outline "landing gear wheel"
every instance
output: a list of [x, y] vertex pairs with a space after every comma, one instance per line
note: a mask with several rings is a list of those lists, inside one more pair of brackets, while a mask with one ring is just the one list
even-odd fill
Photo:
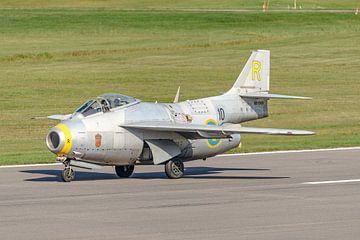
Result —
[[72, 168], [68, 167], [66, 168], [62, 171], [62, 172], [61, 176], [63, 181], [66, 182], [70, 182], [74, 180], [75, 178], [75, 172]]
[[184, 166], [183, 162], [179, 159], [172, 159], [174, 160], [169, 160], [165, 165], [165, 172], [168, 178], [172, 179], [176, 179], [181, 178], [184, 174]]
[[125, 165], [121, 166], [115, 166], [115, 171], [118, 177], [123, 178], [127, 178], [129, 177], [133, 174], [134, 170], [134, 165]]

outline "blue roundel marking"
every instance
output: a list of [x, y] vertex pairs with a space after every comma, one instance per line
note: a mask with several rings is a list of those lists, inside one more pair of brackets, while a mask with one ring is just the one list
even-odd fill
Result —
[[[218, 147], [221, 143], [221, 139], [219, 138], [210, 138], [206, 140], [207, 145], [209, 146], [207, 147], [213, 148]], [[210, 119], [206, 121], [206, 124], [209, 125], [218, 125], [216, 121], [212, 119]]]

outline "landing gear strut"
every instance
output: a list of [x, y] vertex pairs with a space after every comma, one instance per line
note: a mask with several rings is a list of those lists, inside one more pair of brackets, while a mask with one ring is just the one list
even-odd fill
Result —
[[176, 179], [181, 178], [184, 174], [184, 166], [183, 162], [179, 159], [175, 159], [177, 158], [170, 160], [165, 164], [165, 172], [168, 178], [172, 179]]
[[62, 163], [65, 165], [64, 171], [63, 169], [61, 176], [63, 181], [66, 182], [70, 182], [74, 180], [75, 178], [75, 171], [71, 168], [70, 164], [70, 160], [66, 160]]
[[115, 166], [115, 171], [118, 177], [123, 178], [127, 178], [131, 176], [134, 170], [134, 165], [123, 165], [121, 166]]

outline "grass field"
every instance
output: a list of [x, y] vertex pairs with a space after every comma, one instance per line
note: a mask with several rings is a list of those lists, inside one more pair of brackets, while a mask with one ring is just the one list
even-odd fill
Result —
[[[0, 6], [0, 164], [52, 162], [54, 158], [45, 147], [44, 138], [49, 128], [57, 122], [43, 119], [33, 121], [32, 117], [70, 113], [84, 101], [105, 92], [117, 92], [134, 96], [145, 101], [172, 101], [178, 85], [182, 87], [181, 100], [190, 99], [220, 94], [230, 88], [253, 49], [271, 49], [271, 91], [275, 93], [312, 96], [315, 100], [309, 101], [272, 100], [270, 104], [270, 118], [249, 123], [248, 126], [293, 128], [313, 130], [318, 134], [310, 137], [297, 137], [243, 136], [243, 148], [235, 150], [246, 152], [267, 150], [360, 146], [360, 107], [358, 103], [360, 88], [360, 15], [345, 13], [320, 13], [286, 12], [272, 13], [250, 12], [246, 13], [226, 12], [178, 11], [177, 8], [204, 8], [204, 1], [195, 1], [196, 5], [186, 6], [186, 1], [177, 5], [171, 1], [143, 1], [143, 6], [132, 6], [131, 1], [123, 1], [125, 8], [142, 10], [113, 10], [123, 8], [114, 1], [65, 1], [60, 4], [56, 1], [1, 1]], [[356, 1], [302, 1], [331, 4], [323, 7], [352, 9]], [[242, 7], [245, 1], [226, 1], [219, 7], [214, 2], [209, 2], [209, 7], [229, 8]], [[157, 8], [163, 10], [146, 10], [146, 8]], [[287, 1], [271, 1], [281, 3]]]

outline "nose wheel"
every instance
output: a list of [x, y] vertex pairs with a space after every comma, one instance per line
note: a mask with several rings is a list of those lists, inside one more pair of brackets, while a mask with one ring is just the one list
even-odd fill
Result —
[[75, 178], [75, 171], [71, 168], [70, 163], [70, 161], [66, 160], [68, 161], [64, 161], [63, 163], [65, 166], [64, 170], [62, 172], [61, 177], [64, 182], [70, 182], [74, 180]]
[[172, 179], [176, 179], [181, 178], [184, 174], [184, 166], [183, 162], [179, 159], [171, 159], [173, 160], [169, 160], [165, 165], [165, 172], [168, 178]]

